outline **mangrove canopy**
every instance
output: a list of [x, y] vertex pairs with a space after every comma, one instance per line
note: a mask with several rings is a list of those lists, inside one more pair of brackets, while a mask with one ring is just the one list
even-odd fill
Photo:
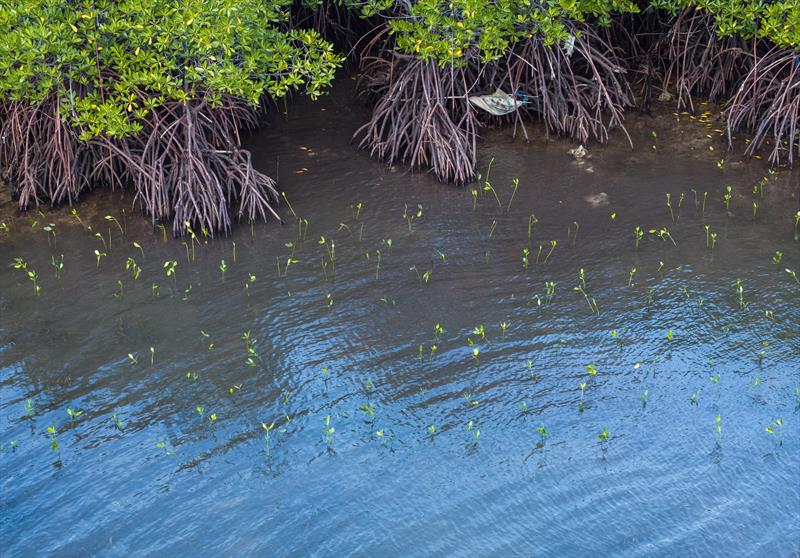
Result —
[[[276, 182], [253, 167], [249, 153], [241, 147], [241, 131], [258, 124], [259, 114], [293, 91], [315, 97], [323, 93], [348, 57], [359, 70], [359, 89], [373, 114], [356, 133], [355, 144], [384, 161], [428, 170], [441, 180], [465, 184], [475, 177], [478, 131], [484, 124], [510, 125], [527, 137], [526, 122], [541, 120], [549, 133], [606, 142], [613, 127], [625, 131], [625, 111], [635, 107], [648, 111], [654, 96], [671, 100], [682, 110], [694, 110], [694, 100], [701, 97], [722, 104], [729, 137], [740, 130], [750, 132], [749, 155], [766, 146], [771, 164], [792, 163], [800, 148], [800, 6], [796, 0], [636, 0], [367, 0], [221, 0], [3, 0], [0, 15], [0, 159], [2, 177], [21, 207], [75, 202], [83, 191], [100, 186], [132, 190], [135, 204], [157, 221], [172, 220], [174, 233], [181, 234], [190, 226], [212, 233], [229, 229], [234, 217], [250, 220], [278, 217]], [[500, 89], [525, 101], [509, 115], [496, 116], [478, 110], [468, 99]]]

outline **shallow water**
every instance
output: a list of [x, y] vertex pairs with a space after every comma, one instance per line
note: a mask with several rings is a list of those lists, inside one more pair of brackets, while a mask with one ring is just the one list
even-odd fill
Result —
[[[588, 146], [592, 158], [576, 164], [565, 152], [575, 145], [560, 139], [512, 142], [509, 131], [487, 131], [480, 160], [503, 205], [481, 190], [474, 209], [470, 190], [438, 184], [429, 177], [387, 168], [350, 148], [349, 136], [364, 115], [341, 88], [318, 104], [297, 101], [287, 123], [279, 119], [250, 140], [261, 169], [278, 177], [297, 215], [308, 220], [307, 239], [298, 241], [298, 225], [284, 206], [288, 225], [241, 226], [228, 238], [190, 245], [168, 240], [129, 210], [123, 221], [116, 195], [96, 194], [77, 208], [82, 219], [112, 241], [107, 249], [64, 211], [7, 218], [12, 230], [0, 236], [0, 418], [3, 555], [114, 556], [798, 556], [800, 546], [800, 287], [784, 269], [800, 270], [800, 243], [794, 237], [793, 214], [798, 208], [798, 172], [780, 171], [770, 179], [752, 219], [753, 185], [767, 173], [762, 163], [729, 161], [718, 169], [719, 139], [706, 140], [707, 126], [670, 113], [656, 121], [632, 116], [633, 151], [618, 136], [608, 147]], [[39, 273], [39, 297], [22, 271], [6, 267], [17, 256]], [[696, 206], [692, 189], [709, 192], [704, 216]], [[50, 257], [64, 254], [63, 276], [56, 280]], [[137, 281], [124, 266], [129, 256], [143, 269]], [[114, 214], [128, 231], [124, 240], [105, 214]], [[402, 209], [415, 214], [420, 203], [424, 211], [408, 228]], [[677, 244], [645, 232], [665, 227]], [[735, 193], [726, 212], [722, 189], [730, 183]], [[713, 251], [707, 247], [705, 224], [718, 236]], [[177, 261], [174, 278], [165, 276], [164, 261]], [[332, 240], [337, 261], [322, 268]], [[588, 301], [576, 290], [583, 268]], [[268, 451], [262, 424], [274, 423]], [[633, 234], [637, 224], [645, 231], [637, 251]], [[56, 428], [59, 450], [51, 449], [50, 425]], [[736, 279], [741, 279], [745, 308], [740, 308]], [[650, 128], [658, 129], [656, 150], [651, 149]], [[523, 247], [530, 247], [528, 270], [522, 265]], [[41, 227], [56, 222], [55, 240]], [[506, 212], [516, 176], [520, 188]], [[529, 214], [539, 218], [528, 239]], [[676, 223], [665, 203], [671, 192]], [[549, 302], [545, 281], [557, 284]], [[73, 421], [66, 409], [83, 411]]]

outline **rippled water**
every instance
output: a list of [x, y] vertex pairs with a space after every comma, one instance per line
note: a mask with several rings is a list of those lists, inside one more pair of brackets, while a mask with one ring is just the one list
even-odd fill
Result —
[[[112, 241], [108, 249], [63, 211], [14, 217], [10, 233], [0, 236], [0, 417], [3, 555], [120, 556], [797, 556], [800, 552], [800, 287], [784, 269], [800, 270], [800, 244], [793, 236], [799, 174], [782, 171], [768, 182], [753, 221], [752, 188], [766, 172], [761, 163], [715, 165], [701, 123], [692, 137], [678, 135], [670, 118], [632, 123], [638, 148], [590, 146], [591, 159], [577, 165], [566, 153], [569, 142], [536, 140], [533, 146], [509, 142], [509, 131], [488, 131], [481, 159], [504, 207], [519, 176], [519, 189], [508, 212], [482, 190], [474, 207], [470, 190], [441, 185], [427, 177], [388, 169], [351, 149], [348, 137], [364, 114], [340, 93], [315, 105], [298, 104], [290, 117], [251, 139], [262, 169], [278, 175], [297, 215], [308, 220], [307, 239], [298, 241], [298, 225], [285, 207], [288, 225], [241, 226], [228, 238], [190, 245], [168, 239], [104, 194], [76, 207], [82, 219]], [[22, 271], [6, 267], [17, 256], [39, 273], [40, 297]], [[50, 258], [64, 253], [63, 277], [56, 280]], [[703, 217], [690, 189], [709, 193]], [[137, 281], [124, 266], [129, 256], [143, 269]], [[667, 227], [677, 246], [646, 231]], [[128, 231], [125, 240], [105, 215], [113, 213]], [[705, 223], [717, 237], [713, 251], [707, 247]], [[582, 268], [588, 301], [575, 289]], [[729, 183], [735, 192], [727, 212], [723, 189]], [[165, 276], [164, 261], [177, 261], [174, 278]], [[637, 251], [633, 234], [637, 224], [646, 232]], [[657, 149], [650, 148], [650, 127], [659, 129]], [[337, 260], [323, 268], [332, 240]], [[676, 220], [673, 224], [664, 195], [670, 192]], [[55, 427], [58, 450], [52, 449], [48, 427]], [[741, 280], [745, 308], [740, 308], [736, 279]], [[264, 428], [274, 422], [268, 451]], [[55, 239], [41, 228], [55, 221]], [[538, 218], [528, 240], [529, 214]], [[549, 304], [545, 282], [556, 283]], [[522, 261], [524, 247], [530, 248], [528, 270]], [[83, 411], [73, 421], [66, 410]]]

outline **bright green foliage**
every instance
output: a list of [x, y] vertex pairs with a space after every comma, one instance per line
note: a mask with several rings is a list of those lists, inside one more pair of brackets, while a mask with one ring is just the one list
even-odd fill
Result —
[[761, 0], [651, 0], [652, 6], [674, 13], [683, 9], [703, 10], [713, 14], [717, 34], [722, 37], [739, 35], [747, 39], [757, 36], [771, 41], [780, 47], [795, 48], [800, 47], [800, 3], [796, 0], [779, 0], [772, 2]]
[[116, 138], [140, 131], [142, 118], [165, 102], [205, 98], [215, 105], [224, 94], [240, 98], [255, 106], [263, 96], [282, 97], [293, 87], [316, 97], [331, 81], [341, 58], [333, 53], [331, 45], [311, 30], [282, 31], [280, 25], [286, 20], [291, 0], [0, 0], [0, 99], [19, 100], [35, 104], [55, 94], [62, 117], [80, 128], [80, 138], [87, 139], [102, 134]]
[[[638, 12], [637, 2], [626, 0], [418, 0], [410, 6], [409, 18], [390, 20], [389, 26], [396, 39], [397, 49], [425, 60], [436, 60], [441, 66], [450, 63], [459, 65], [469, 52], [478, 52], [483, 61], [495, 60], [506, 54], [510, 46], [520, 41], [535, 37], [541, 39], [548, 46], [569, 40], [572, 23], [590, 22], [602, 26], [608, 25], [613, 14]], [[652, 7], [674, 13], [684, 9], [704, 10], [713, 14], [717, 33], [720, 37], [736, 35], [751, 38], [756, 34], [782, 47], [797, 48], [800, 44], [800, 3], [796, 0], [779, 0], [768, 4], [762, 0], [649, 0]], [[369, 3], [370, 9], [376, 9], [376, 0]]]
[[539, 2], [528, 0], [420, 0], [411, 6], [411, 18], [390, 21], [390, 29], [396, 37], [398, 49], [416, 55], [424, 60], [437, 60], [440, 64], [457, 63], [469, 49], [477, 49], [484, 61], [497, 59], [504, 55], [512, 44], [528, 38], [539, 37], [548, 45], [568, 40], [571, 33], [569, 26], [570, 22], [593, 21], [600, 25], [608, 24], [613, 13], [639, 11], [635, 3], [628, 0], [543, 0]]

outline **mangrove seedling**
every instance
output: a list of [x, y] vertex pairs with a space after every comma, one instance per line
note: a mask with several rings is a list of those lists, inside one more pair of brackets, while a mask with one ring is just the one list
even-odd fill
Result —
[[675, 220], [673, 209], [671, 203], [671, 195], [670, 193], [666, 193], [666, 201], [672, 221], [674, 224]]
[[132, 353], [128, 353], [128, 355], [127, 355], [129, 360], [132, 365], [137, 364], [138, 364], [138, 356], [137, 356]]
[[722, 428], [723, 428], [721, 416], [718, 414], [714, 421], [713, 426], [716, 436], [718, 444], [722, 439]]
[[223, 260], [222, 258], [220, 263], [219, 268], [221, 272], [221, 279], [224, 284], [225, 274], [227, 270], [227, 266], [224, 259]]
[[529, 216], [528, 227], [528, 239], [531, 239], [533, 230], [532, 227], [539, 222], [538, 218], [534, 215], [536, 214], [532, 214]]
[[635, 247], [638, 251], [640, 241], [642, 238], [644, 234], [640, 226], [637, 225], [634, 230], [635, 240]]
[[15, 269], [22, 270], [33, 284], [34, 290], [35, 295], [38, 296], [41, 290], [38, 284], [38, 273], [34, 270], [28, 268], [28, 264], [20, 257], [16, 257], [9, 266]]
[[579, 386], [581, 391], [579, 403], [579, 411], [582, 412], [585, 410], [585, 405], [584, 398], [585, 390], [587, 386], [587, 382], [582, 382]]
[[700, 404], [699, 403], [699, 397], [702, 390], [703, 389], [698, 389], [691, 395], [690, 400], [691, 404], [696, 405]]
[[124, 431], [124, 422], [120, 419], [116, 413], [115, 412], [112, 416], [112, 424], [115, 429], [121, 432]]
[[56, 233], [55, 224], [51, 223], [43, 227], [43, 230], [48, 233], [48, 247], [50, 244], [50, 240], [52, 236], [52, 244], [55, 249], [56, 245]]
[[119, 222], [116, 218], [110, 215], [106, 215], [104, 218], [107, 222], [111, 222], [115, 223], [118, 228], [120, 232], [121, 236], [124, 236], [124, 232], [123, 228]]
[[586, 371], [592, 376], [596, 376], [598, 372], [598, 371], [594, 365], [589, 365], [585, 366]]
[[59, 444], [57, 438], [57, 428], [54, 426], [49, 426], [47, 429], [48, 434], [51, 436], [51, 450], [55, 451], [59, 451]]
[[509, 326], [510, 325], [506, 322], [503, 322], [499, 324], [502, 332], [501, 335], [501, 339], [504, 339], [506, 330]]
[[506, 212], [508, 213], [512, 204], [518, 189], [519, 182], [519, 178], [515, 178], [512, 180], [514, 187], [514, 188], [511, 196], [506, 208]]
[[244, 282], [244, 287], [249, 297], [249, 293], [250, 285], [256, 281], [256, 277], [253, 273], [248, 273], [248, 279]]
[[261, 425], [264, 432], [265, 442], [265, 449], [268, 459], [271, 454], [271, 431], [275, 428], [275, 423], [273, 420], [268, 427], [263, 421]]
[[235, 384], [228, 389], [228, 390], [230, 394], [234, 394], [241, 390], [243, 386], [243, 384]]
[[778, 418], [765, 428], [766, 433], [767, 432], [774, 435], [775, 433], [775, 427], [777, 427], [778, 433], [778, 445], [782, 446], [782, 418]]
[[434, 335], [436, 340], [439, 341], [441, 336], [445, 331], [443, 327], [438, 323], [436, 323], [434, 327]]
[[543, 424], [542, 425], [536, 428], [536, 432], [539, 434], [540, 438], [540, 442], [539, 446], [542, 447], [545, 445], [545, 441], [547, 436], [548, 436], [548, 432], [545, 428]]
[[80, 225], [85, 229], [87, 229], [87, 228], [79, 216], [77, 210], [73, 208], [70, 212], [70, 215], [77, 220]]
[[781, 251], [776, 251], [772, 259], [773, 262], [776, 266], [780, 264], [782, 259], [782, 255], [783, 255]]
[[551, 281], [546, 281], [544, 285], [545, 285], [546, 302], [549, 304], [551, 303], [554, 296], [555, 291], [556, 283]]
[[588, 295], [583, 286], [580, 284], [573, 288], [574, 291], [580, 292], [590, 307], [591, 311], [595, 314], [599, 314], [599, 308], [594, 298], [590, 299]]
[[168, 277], [172, 276], [175, 284], [176, 282], [176, 274], [175, 270], [178, 264], [177, 260], [168, 261], [163, 262], [163, 267], [165, 270], [166, 276]]
[[662, 239], [662, 241], [666, 241], [668, 238], [672, 242], [675, 247], [678, 247], [674, 239], [669, 232], [667, 228], [664, 227], [658, 230], [651, 229], [649, 232], [652, 234], [654, 233]]
[[408, 269], [415, 272], [421, 285], [428, 284], [430, 278], [432, 274], [433, 269], [430, 269], [421, 274], [416, 266], [412, 266]]
[[325, 425], [323, 431], [324, 439], [326, 443], [329, 447], [331, 449], [333, 442], [333, 436], [335, 432], [335, 428], [331, 424], [331, 419], [330, 415], [327, 415], [324, 423]]
[[757, 213], [757, 211], [759, 207], [758, 203], [755, 201], [753, 201], [752, 204], [752, 218], [755, 222], [756, 219]]
[[794, 236], [795, 240], [800, 240], [800, 210], [798, 210], [795, 214]]
[[706, 191], [704, 191], [703, 201], [702, 203], [701, 212], [701, 216], [705, 217], [704, 216], [704, 215], [706, 203], [708, 196], [708, 192]]
[[107, 252], [101, 252], [95, 248], [94, 253], [95, 257], [96, 255], [96, 267], [99, 268], [100, 262], [102, 258], [107, 256]]
[[[568, 240], [570, 239], [571, 235], [572, 235], [572, 246], [574, 247], [576, 245], [577, 237], [579, 230], [579, 225], [577, 221], [573, 221], [568, 227]], [[575, 231], [573, 236], [572, 233], [572, 228], [573, 224], [575, 227]]]
[[350, 205], [351, 211], [353, 217], [353, 221], [358, 221], [360, 216], [360, 213], [363, 207], [363, 206], [362, 202], [357, 202], [356, 204], [352, 204]]
[[[798, 279], [796, 271], [786, 268], [785, 271], [787, 273], [791, 276], [796, 283], [800, 285], [800, 279]], [[35, 280], [34, 283], [35, 285]], [[37, 292], [38, 294], [38, 289]]]
[[359, 409], [365, 414], [366, 420], [369, 424], [374, 424], [375, 420], [375, 416], [374, 409], [371, 403], [359, 405]]
[[149, 347], [150, 354], [151, 368], [154, 364], [154, 357], [155, 351], [153, 346]]
[[281, 196], [284, 200], [286, 202], [287, 206], [294, 217], [297, 219], [297, 216], [293, 209], [293, 208], [289, 201], [287, 196], [286, 196], [285, 192], [281, 192]]
[[634, 265], [631, 270], [629, 274], [629, 275], [628, 287], [633, 287], [634, 285], [634, 277], [636, 273], [637, 269]]
[[27, 399], [23, 406], [24, 411], [26, 417], [31, 417], [35, 414], [34, 405], [32, 399]]
[[51, 264], [55, 270], [55, 275], [56, 279], [60, 279], [63, 270], [64, 264], [64, 256], [62, 253], [58, 259], [51, 255]]
[[126, 261], [126, 265], [125, 266], [126, 270], [130, 270], [132, 278], [137, 281], [142, 271], [140, 267], [132, 257], [128, 257]]
[[[195, 261], [195, 242], [199, 243], [196, 234], [193, 230], [189, 221], [184, 221], [185, 228], [190, 238], [191, 248], [191, 262]], [[187, 250], [187, 261], [189, 256], [188, 253], [188, 247]]]
[[[555, 240], [551, 240], [550, 243], [551, 247], [549, 252], [547, 254], [543, 262], [544, 266], [547, 262], [550, 256], [553, 252], [557, 245], [557, 241]], [[538, 255], [537, 257], [537, 262], [538, 260]]]
[[134, 248], [135, 248], [139, 249], [142, 256], [142, 259], [144, 259], [144, 251], [142, 247], [139, 243], [134, 241], [132, 244]]
[[747, 305], [747, 303], [744, 298], [743, 293], [743, 287], [741, 279], [737, 279], [736, 282], [735, 287], [738, 300], [738, 305], [740, 309], [744, 309]]
[[725, 205], [726, 211], [730, 209], [730, 204], [732, 197], [732, 186], [728, 185], [723, 196]]
[[467, 423], [466, 430], [472, 434], [472, 441], [471, 443], [473, 447], [478, 445], [480, 438], [481, 433], [480, 429], [476, 428], [472, 420]]
[[108, 249], [108, 246], [106, 242], [104, 237], [98, 232], [94, 236], [99, 239], [102, 243], [104, 247], [104, 251]]
[[596, 435], [600, 442], [601, 448], [603, 451], [607, 451], [610, 438], [610, 433], [607, 425], [600, 434]]
[[407, 204], [404, 204], [404, 209], [402, 214], [403, 218], [407, 223], [409, 232], [412, 232], [412, 227], [413, 221], [417, 218], [421, 218], [424, 214], [424, 210], [422, 204], [417, 204], [417, 211], [409, 213], [408, 206]]
[[502, 209], [502, 204], [500, 201], [496, 191], [488, 180], [484, 182], [483, 190], [486, 191], [491, 191], [495, 198], [497, 202], [499, 207]]
[[525, 247], [522, 251], [522, 260], [523, 268], [527, 270], [529, 266], [529, 255], [530, 251], [529, 248]]

